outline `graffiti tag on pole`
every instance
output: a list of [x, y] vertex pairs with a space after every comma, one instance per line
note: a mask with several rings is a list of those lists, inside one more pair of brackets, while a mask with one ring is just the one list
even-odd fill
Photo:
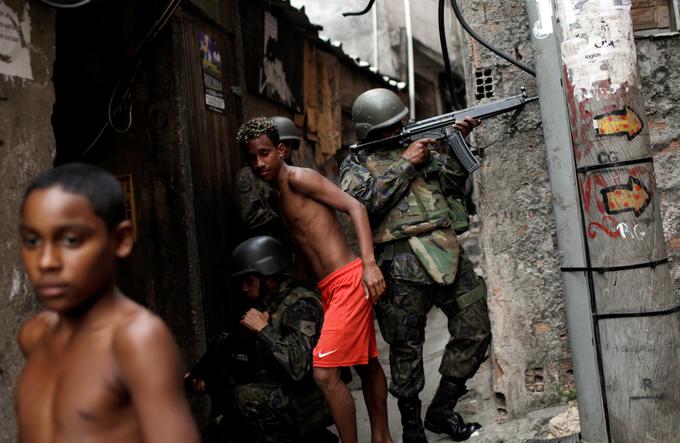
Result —
[[624, 136], [631, 140], [641, 133], [644, 126], [642, 120], [636, 112], [627, 106], [622, 109], [599, 115], [593, 118], [593, 126], [596, 132], [599, 137], [608, 136]]
[[650, 192], [646, 188], [639, 179], [630, 176], [627, 184], [615, 185], [601, 190], [606, 213], [613, 215], [632, 211], [637, 218], [645, 211], [651, 200]]
[[587, 236], [595, 240], [600, 234], [610, 238], [643, 238], [649, 225], [653, 223], [653, 218], [647, 209], [653, 203], [654, 193], [651, 185], [653, 178], [653, 170], [651, 166], [642, 164], [628, 168], [615, 168], [605, 171], [599, 171], [593, 172], [579, 178], [579, 186], [583, 203], [583, 208], [587, 223]]

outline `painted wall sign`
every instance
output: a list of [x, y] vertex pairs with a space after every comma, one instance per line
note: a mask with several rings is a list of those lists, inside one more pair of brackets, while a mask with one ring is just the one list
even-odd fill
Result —
[[224, 113], [226, 109], [226, 103], [224, 98], [223, 75], [221, 56], [218, 46], [215, 40], [203, 32], [199, 32], [199, 40], [203, 77], [205, 99], [206, 109], [220, 113]]
[[628, 140], [631, 140], [641, 133], [643, 128], [643, 124], [641, 119], [637, 113], [627, 106], [625, 108], [611, 112], [599, 115], [593, 118], [593, 125], [598, 136], [626, 136]]
[[292, 108], [296, 108], [298, 104], [287, 79], [287, 73], [283, 63], [285, 50], [285, 43], [279, 39], [278, 19], [265, 10], [264, 17], [264, 50], [260, 72], [259, 87], [259, 93], [272, 98]]
[[1, 0], [0, 1], [0, 74], [1, 74], [33, 80], [33, 76], [31, 68], [30, 46], [31, 38], [31, 22], [29, 13], [30, 7], [30, 3], [26, 2], [21, 17]]

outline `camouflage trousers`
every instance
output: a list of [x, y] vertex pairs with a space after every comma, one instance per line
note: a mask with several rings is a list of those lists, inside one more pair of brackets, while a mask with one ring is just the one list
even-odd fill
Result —
[[[474, 272], [472, 264], [461, 256], [458, 272], [454, 283], [448, 287], [435, 284], [421, 285], [393, 279], [387, 272], [387, 291], [375, 308], [382, 335], [391, 348], [389, 352], [391, 377], [389, 392], [397, 398], [406, 398], [415, 396], [424, 388], [423, 348], [427, 315], [433, 305], [441, 309], [448, 318], [448, 327], [450, 338], [445, 348], [439, 370], [443, 377], [467, 380], [473, 376], [483, 361], [491, 338], [490, 324], [486, 302], [486, 287], [484, 281]], [[473, 299], [483, 290], [483, 298], [471, 304], [463, 301]]]
[[236, 387], [234, 391], [234, 399], [237, 410], [246, 422], [244, 423], [252, 433], [252, 441], [259, 443], [290, 442], [299, 442], [299, 432], [296, 424], [298, 420], [289, 395], [280, 385], [263, 383], [251, 383]]

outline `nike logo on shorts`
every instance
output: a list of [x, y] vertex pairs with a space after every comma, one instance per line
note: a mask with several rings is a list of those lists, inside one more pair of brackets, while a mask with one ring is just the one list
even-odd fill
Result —
[[324, 357], [329, 355], [337, 351], [337, 349], [331, 351], [323, 353], [319, 352], [318, 355], [319, 358], [324, 358]]

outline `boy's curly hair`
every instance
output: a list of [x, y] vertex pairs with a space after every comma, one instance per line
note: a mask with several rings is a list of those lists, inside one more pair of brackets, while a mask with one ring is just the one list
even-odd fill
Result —
[[268, 136], [274, 146], [278, 146], [279, 142], [279, 132], [273, 120], [267, 117], [260, 116], [249, 120], [240, 126], [236, 138], [240, 148], [243, 152], [247, 151], [249, 141], [257, 138], [264, 134]]

